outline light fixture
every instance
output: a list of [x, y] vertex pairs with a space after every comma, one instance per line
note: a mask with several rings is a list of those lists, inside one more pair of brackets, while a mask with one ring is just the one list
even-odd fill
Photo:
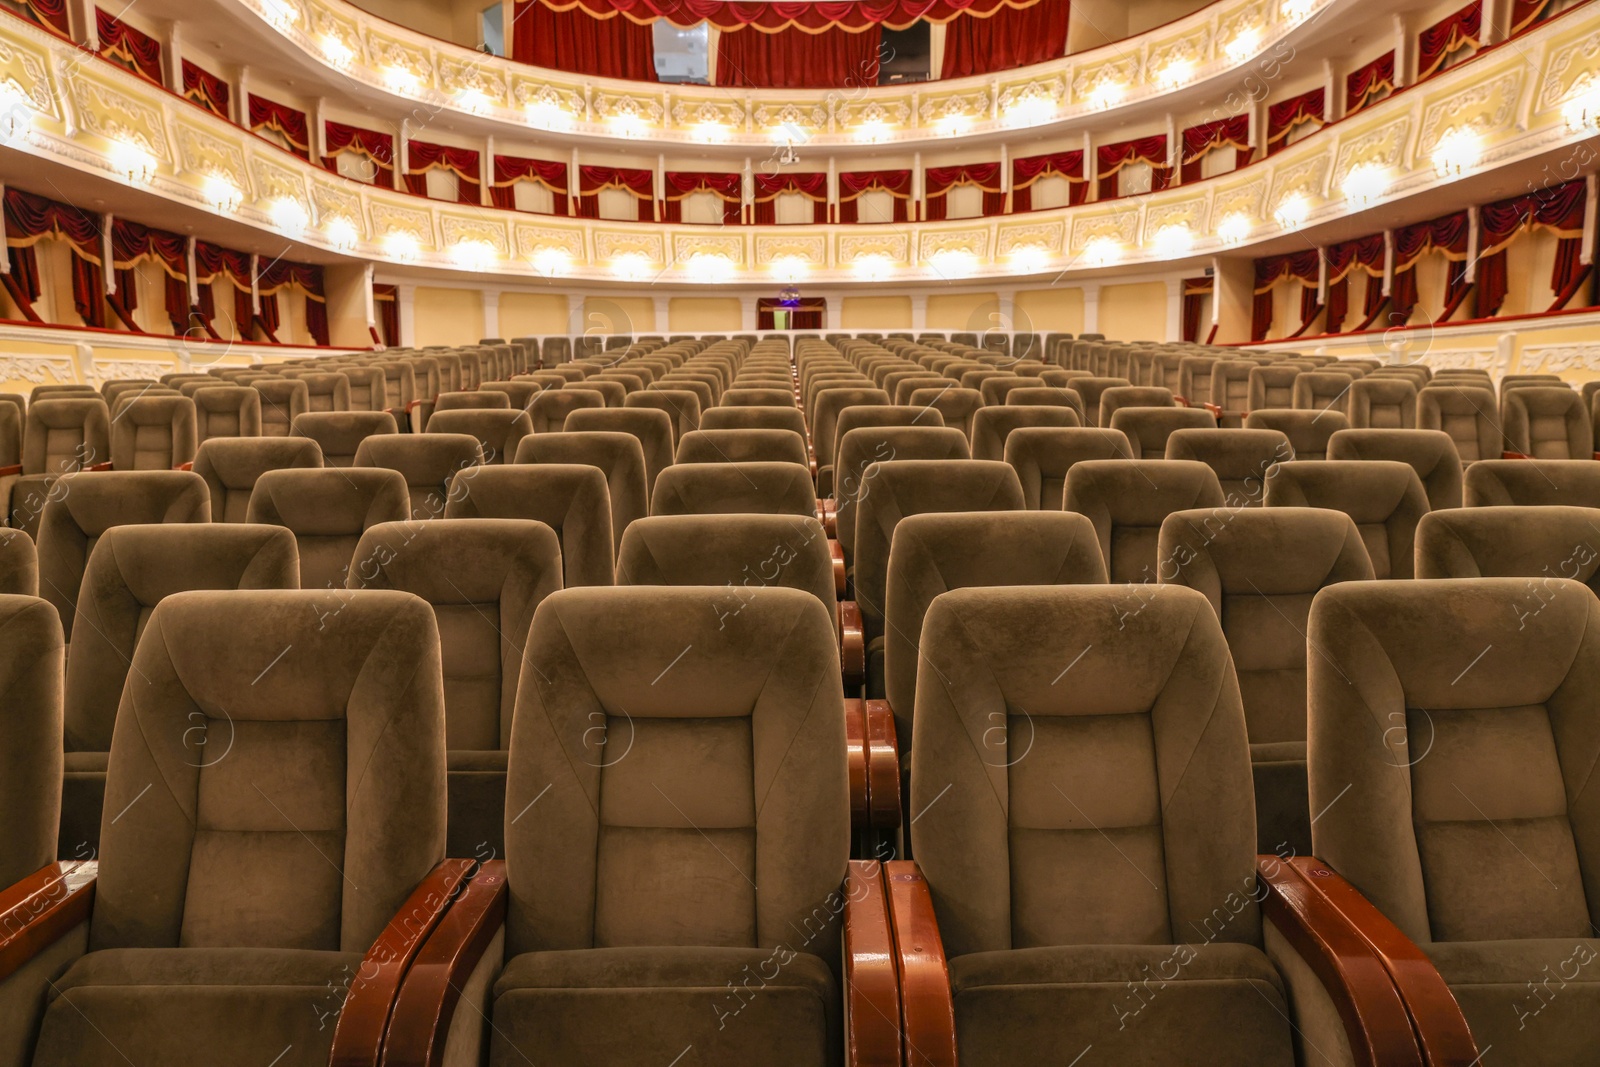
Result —
[[724, 282], [730, 278], [734, 270], [734, 264], [730, 258], [722, 254], [710, 253], [697, 253], [688, 257], [684, 264], [685, 271], [692, 280], [698, 283], [713, 284]]
[[938, 251], [930, 258], [929, 263], [935, 272], [945, 278], [964, 277], [973, 274], [978, 266], [978, 258], [967, 250], [951, 249]]
[[697, 140], [707, 143], [723, 143], [729, 140], [731, 133], [731, 129], [726, 123], [715, 120], [706, 120], [694, 124], [691, 131]]
[[554, 131], [568, 130], [571, 126], [573, 118], [570, 112], [556, 101], [548, 99], [536, 99], [528, 102], [525, 108], [525, 113], [530, 124]]
[[418, 258], [420, 251], [420, 242], [414, 234], [406, 231], [392, 231], [384, 237], [382, 242], [385, 252], [391, 259], [402, 262], [410, 262]]
[[1299, 193], [1292, 193], [1285, 197], [1279, 204], [1274, 214], [1274, 218], [1280, 228], [1287, 230], [1299, 229], [1309, 217], [1310, 206], [1305, 196]]
[[1280, 10], [1285, 20], [1292, 23], [1299, 23], [1310, 17], [1316, 5], [1316, 0], [1283, 0]]
[[1050, 250], [1039, 244], [1028, 244], [1014, 248], [1010, 254], [1010, 262], [1021, 273], [1036, 273], [1046, 269], [1052, 256]]
[[307, 210], [298, 200], [287, 196], [274, 198], [268, 205], [268, 215], [277, 230], [287, 236], [297, 239], [302, 236], [310, 220]]
[[1103, 235], [1092, 238], [1085, 246], [1083, 252], [1085, 257], [1091, 266], [1102, 267], [1112, 265], [1122, 258], [1122, 245], [1112, 237]]
[[642, 116], [632, 111], [614, 113], [605, 120], [608, 126], [619, 136], [631, 139], [643, 138], [648, 126]]
[[936, 125], [937, 132], [943, 136], [958, 136], [964, 134], [972, 127], [972, 117], [963, 113], [951, 113], [940, 118]]
[[8, 79], [0, 83], [0, 145], [13, 146], [21, 142], [31, 128], [35, 114], [31, 100], [14, 80]]
[[770, 268], [781, 280], [791, 283], [803, 280], [810, 274], [810, 262], [801, 256], [793, 255], [783, 255], [773, 259], [770, 264]]
[[336, 250], [348, 252], [354, 248], [359, 237], [359, 231], [353, 222], [347, 217], [336, 215], [323, 220], [322, 229], [326, 242]]
[[221, 214], [232, 214], [237, 210], [242, 202], [243, 195], [239, 187], [225, 177], [214, 173], [203, 176], [201, 184], [202, 194], [215, 211]]
[[1348, 172], [1342, 184], [1341, 189], [1347, 201], [1356, 208], [1367, 207], [1383, 196], [1389, 186], [1391, 179], [1389, 169], [1378, 164], [1364, 163], [1358, 165]]
[[413, 94], [421, 87], [421, 79], [412, 71], [395, 63], [382, 68], [382, 78], [385, 85], [390, 91], [399, 94]]
[[269, 24], [280, 31], [286, 31], [298, 23], [300, 15], [296, 8], [283, 0], [263, 0], [263, 9], [265, 17]]
[[532, 255], [532, 263], [536, 272], [544, 276], [549, 277], [567, 274], [571, 270], [572, 256], [565, 248], [541, 247]]
[[864, 121], [854, 127], [854, 138], [865, 143], [880, 143], [886, 139], [890, 131], [890, 127], [887, 122], [877, 119]]
[[1252, 26], [1243, 30], [1226, 46], [1225, 51], [1230, 61], [1237, 65], [1245, 63], [1252, 58], [1261, 50], [1262, 32], [1259, 27]]
[[874, 253], [857, 256], [852, 262], [853, 271], [860, 279], [868, 281], [880, 281], [888, 277], [893, 264], [888, 256], [881, 254]]
[[1476, 167], [1482, 156], [1482, 139], [1472, 127], [1451, 127], [1440, 138], [1436, 144], [1431, 159], [1436, 172], [1441, 179], [1458, 177]]
[[1222, 218], [1217, 227], [1217, 237], [1226, 244], [1234, 245], [1244, 242], [1250, 235], [1253, 227], [1249, 216], [1241, 212], [1233, 212]]
[[1562, 109], [1563, 120], [1572, 133], [1593, 133], [1600, 129], [1600, 79], [1585, 74], [1575, 84], [1571, 93], [1563, 104]]
[[498, 250], [490, 242], [479, 239], [468, 239], [456, 243], [449, 248], [450, 258], [463, 269], [479, 271], [487, 271], [493, 268], [498, 260]]
[[1181, 258], [1190, 254], [1193, 248], [1194, 236], [1190, 226], [1180, 223], [1163, 226], [1155, 233], [1153, 242], [1157, 254], [1165, 259]]
[[1189, 82], [1193, 77], [1195, 66], [1192, 60], [1185, 58], [1179, 58], [1167, 63], [1161, 70], [1158, 76], [1158, 82], [1161, 87], [1168, 90], [1175, 89]]
[[473, 114], [483, 114], [489, 109], [491, 102], [490, 98], [481, 90], [475, 87], [466, 87], [457, 91], [455, 95], [456, 103], [461, 109]]
[[651, 271], [651, 261], [641, 252], [627, 252], [614, 257], [610, 264], [613, 274], [627, 281], [643, 281], [649, 278]]
[[132, 184], [147, 185], [153, 181], [158, 167], [158, 162], [152, 154], [140, 146], [127, 141], [113, 140], [110, 146], [108, 157], [113, 168]]
[[1049, 97], [1038, 94], [1031, 94], [1015, 100], [1004, 108], [1002, 119], [1005, 124], [1013, 127], [1037, 125], [1047, 122], [1054, 116], [1057, 110], [1056, 104]]
[[1126, 86], [1112, 78], [1102, 78], [1089, 93], [1089, 101], [1096, 110], [1108, 110], [1121, 102], [1126, 94]]
[[331, 34], [321, 34], [318, 39], [318, 45], [320, 50], [329, 63], [339, 69], [344, 69], [350, 66], [355, 57], [354, 51], [340, 38]]

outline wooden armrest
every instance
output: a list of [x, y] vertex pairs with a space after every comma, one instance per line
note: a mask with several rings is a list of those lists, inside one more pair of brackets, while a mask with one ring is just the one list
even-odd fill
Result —
[[1176, 406], [1187, 407], [1191, 407], [1193, 406], [1186, 397], [1175, 395], [1173, 399]]
[[852, 829], [858, 831], [870, 828], [870, 804], [866, 741], [867, 735], [867, 720], [864, 699], [848, 698], [844, 701], [847, 750], [847, 776], [849, 785]]
[[1310, 884], [1310, 877], [1276, 855], [1258, 856], [1257, 874], [1263, 916], [1280, 932], [1294, 951], [1306, 962], [1338, 1010], [1356, 1063], [1365, 1067], [1421, 1067], [1423, 1062], [1406, 1008], [1381, 958], [1333, 904]]
[[835, 592], [836, 597], [843, 598], [847, 589], [847, 573], [844, 555], [842, 547], [837, 540], [829, 540], [829, 547], [833, 567]]
[[8, 477], [22, 475], [23, 469], [21, 464], [0, 467], [0, 477]]
[[472, 860], [448, 859], [438, 864], [420, 883], [364, 956], [360, 970], [352, 981], [338, 1019], [330, 1059], [330, 1067], [378, 1067], [383, 1041], [401, 983], [425, 937], [435, 928], [474, 865]]
[[63, 861], [49, 864], [0, 892], [0, 981], [6, 979], [70, 931], [90, 919], [98, 865], [96, 861]]
[[193, 460], [173, 466], [173, 470], [180, 471], [193, 471]]
[[1224, 414], [1223, 408], [1219, 405], [1208, 403], [1203, 404], [1204, 409], [1213, 415], [1213, 417], [1220, 421]]
[[1481, 1056], [1457, 1001], [1430, 959], [1348, 881], [1314, 857], [1298, 857], [1289, 861], [1298, 873], [1305, 875], [1310, 887], [1335, 907], [1380, 957], [1404, 1002], [1425, 1061], [1430, 1067], [1477, 1063]]
[[818, 497], [817, 502], [817, 510], [819, 519], [822, 523], [828, 537], [837, 539], [837, 512], [836, 503], [833, 498], [826, 498]]
[[900, 1036], [900, 996], [882, 865], [876, 861], [850, 861], [846, 879], [846, 899], [843, 926], [843, 960], [846, 994], [847, 1067], [900, 1067], [902, 1051]]
[[866, 703], [866, 730], [865, 743], [868, 798], [871, 827], [880, 830], [893, 830], [901, 825], [901, 780], [896, 727], [893, 713], [888, 701], [868, 699]]
[[113, 464], [109, 461], [91, 465], [83, 468], [86, 471], [100, 472], [113, 470]]
[[1532, 458], [1528, 455], [1523, 453], [1511, 451], [1502, 451], [1501, 459], [1514, 460], [1524, 460]]
[[901, 978], [901, 1016], [907, 1067], [956, 1067], [956, 1039], [948, 968], [927, 883], [915, 861], [892, 861], [885, 864], [895, 959]]
[[841, 639], [841, 661], [843, 680], [846, 687], [859, 687], [865, 679], [865, 649], [864, 626], [860, 610], [856, 601], [839, 601], [837, 605]]
[[508, 896], [505, 860], [492, 860], [482, 865], [423, 945], [405, 978], [395, 1005], [394, 1019], [384, 1043], [384, 1067], [432, 1067], [443, 1062], [445, 1044], [463, 988], [504, 922]]

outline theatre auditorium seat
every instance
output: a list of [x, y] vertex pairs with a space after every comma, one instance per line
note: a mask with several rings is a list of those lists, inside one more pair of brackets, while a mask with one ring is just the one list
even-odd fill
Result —
[[1508, 389], [1503, 398], [1503, 424], [1507, 452], [1542, 460], [1594, 460], [1594, 447], [1592, 417], [1588, 407], [1576, 390], [1560, 384], [1526, 386]]
[[515, 464], [585, 464], [598, 468], [605, 477], [609, 495], [613, 543], [618, 547], [630, 523], [648, 515], [649, 496], [644, 455], [638, 439], [627, 433], [604, 431], [578, 431], [528, 435], [520, 442], [514, 460]]
[[320, 448], [313, 440], [297, 438], [266, 439], [267, 438], [227, 438], [203, 441], [197, 451], [192, 471], [205, 480], [210, 495], [212, 522], [245, 523], [251, 494], [260, 475], [269, 470], [300, 468], [319, 468], [325, 465]]
[[1377, 578], [1410, 578], [1413, 573], [1416, 523], [1430, 510], [1420, 479], [1408, 464], [1390, 460], [1326, 461], [1318, 462], [1294, 461], [1279, 465], [1266, 483], [1266, 507], [1326, 508], [1344, 512], [1355, 522]]
[[[295, 537], [299, 560], [300, 588], [307, 590], [343, 590], [357, 544], [366, 530], [378, 524], [407, 519], [409, 504], [404, 479], [397, 472], [383, 469], [293, 468], [265, 471], [257, 480], [246, 511], [246, 522], [286, 527]], [[324, 604], [325, 610], [335, 610], [336, 596]]]
[[404, 434], [371, 436], [363, 440], [357, 450], [354, 467], [390, 468], [401, 474], [409, 490], [409, 518], [429, 520], [442, 518], [446, 514], [450, 487], [458, 472], [477, 473], [484, 459], [480, 443], [472, 435], [455, 433], [427, 433], [418, 435]]
[[1264, 502], [1265, 481], [1277, 464], [1294, 458], [1294, 453], [1287, 437], [1277, 429], [1226, 429], [1186, 428], [1174, 430], [1167, 440], [1165, 458], [1173, 460], [1190, 460], [1205, 463], [1216, 474], [1227, 506], [1261, 506]]
[[0, 595], [15, 595], [38, 596], [38, 576], [37, 551], [33, 540], [22, 531], [0, 529]]
[[[6, 832], [0, 835], [0, 887], [11, 886], [56, 860], [61, 795], [62, 755], [62, 684], [64, 645], [59, 616], [46, 601], [30, 595], [0, 594], [0, 693], [5, 693], [6, 713], [0, 720], [0, 809], [6, 813]], [[0, 983], [0, 994], [14, 995], [6, 985]]]
[[1429, 513], [1418, 525], [1416, 548], [1416, 578], [1520, 577], [1531, 579], [1513, 605], [1517, 615], [1537, 612], [1551, 592], [1555, 578], [1579, 581], [1600, 593], [1600, 509], [1554, 505], [1550, 506], [1490, 506]]
[[539, 521], [553, 530], [558, 540], [565, 587], [613, 584], [614, 548], [607, 481], [601, 469], [588, 464], [544, 464], [519, 464], [485, 467], [459, 472], [451, 485], [445, 519], [511, 519]]
[[[1158, 558], [1158, 540], [1162, 522], [1173, 512], [1225, 505], [1218, 478], [1206, 464], [1192, 461], [1164, 460], [1101, 460], [1076, 463], [1068, 474], [1064, 509], [1088, 516], [1094, 527], [1111, 583], [1155, 583], [1166, 562]], [[1131, 610], [1137, 609], [1141, 597], [1127, 593]]]
[[1062, 508], [1066, 480], [1073, 465], [1084, 460], [1131, 459], [1131, 444], [1121, 431], [1094, 427], [1021, 427], [1012, 431], [1005, 440], [1004, 460], [1017, 472], [1029, 510], [1058, 511]]
[[1507, 460], [1493, 459], [1476, 462], [1467, 467], [1464, 482], [1464, 499], [1467, 507], [1506, 505], [1534, 506], [1563, 505], [1600, 508], [1600, 462], [1592, 460]]
[[650, 515], [775, 514], [801, 516], [816, 515], [817, 501], [808, 468], [789, 462], [747, 462], [743, 463], [699, 463], [675, 465], [666, 469], [658, 480], [651, 501]]
[[1337, 432], [1329, 439], [1327, 459], [1335, 461], [1352, 460], [1384, 460], [1404, 462], [1411, 466], [1421, 481], [1427, 496], [1430, 509], [1460, 508], [1463, 500], [1462, 465], [1453, 439], [1444, 431], [1405, 429], [1349, 429]]

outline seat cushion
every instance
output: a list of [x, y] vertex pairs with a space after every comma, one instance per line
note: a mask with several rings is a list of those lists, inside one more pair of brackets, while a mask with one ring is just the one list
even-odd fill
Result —
[[694, 1064], [739, 1067], [761, 1062], [796, 1067], [836, 1063], [840, 1041], [840, 999], [834, 976], [820, 957], [783, 946], [768, 949], [651, 947], [533, 952], [512, 958], [494, 987], [492, 1063], [498, 1067], [532, 1063], [603, 1065], [670, 1064], [692, 1045]]
[[181, 1063], [241, 1064], [273, 1062], [273, 1067], [326, 1065], [345, 990], [362, 968], [361, 954], [309, 950], [182, 948], [102, 950], [81, 957], [58, 981], [50, 998], [33, 1063], [35, 1067], [118, 1067]]
[[[1034, 1063], [1070, 1064], [1090, 1046], [1096, 1063], [1207, 1067], [1294, 1065], [1288, 1007], [1281, 980], [1263, 951], [1243, 944], [1213, 943], [1171, 946], [1065, 946], [974, 953], [949, 960], [961, 1067]], [[1196, 943], [1206, 935], [1195, 930]]]
[[1492, 1058], [1506, 1064], [1535, 1064], [1542, 1067], [1589, 1067], [1600, 1062], [1600, 1029], [1594, 1022], [1600, 1015], [1600, 939], [1530, 939], [1514, 941], [1432, 943], [1424, 947], [1459, 1003], [1480, 1049], [1493, 1049]]

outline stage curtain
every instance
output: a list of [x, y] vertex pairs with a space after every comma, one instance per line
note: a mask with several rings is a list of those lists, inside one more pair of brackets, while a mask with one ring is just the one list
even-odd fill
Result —
[[892, 222], [908, 222], [913, 178], [911, 170], [868, 171], [844, 172], [839, 174], [839, 223], [852, 224], [859, 222], [859, 198], [867, 192], [876, 191], [888, 193], [893, 199]]
[[230, 105], [231, 92], [227, 82], [185, 59], [182, 63], [183, 96], [219, 117], [227, 120], [231, 119]]
[[521, 180], [530, 180], [549, 188], [553, 194], [553, 215], [568, 216], [569, 180], [567, 163], [496, 155], [493, 164], [494, 179], [491, 189], [491, 199], [496, 208], [515, 209], [515, 183]]
[[324, 168], [337, 173], [337, 155], [342, 151], [354, 151], [368, 158], [375, 166], [375, 184], [384, 188], [394, 188], [394, 160], [393, 137], [388, 134], [363, 129], [328, 120], [325, 124], [326, 154], [323, 158]]
[[118, 272], [118, 291], [127, 310], [132, 311], [136, 305], [136, 291], [133, 286], [134, 269], [141, 261], [150, 260], [162, 267], [165, 278], [165, 309], [176, 335], [185, 331], [189, 310], [187, 279], [187, 239], [179, 234], [146, 226], [118, 217], [113, 220], [112, 229], [113, 268]]
[[585, 218], [599, 218], [598, 192], [608, 188], [622, 188], [632, 193], [638, 200], [638, 221], [653, 221], [655, 217], [654, 206], [654, 176], [651, 170], [593, 165], [581, 165], [579, 175], [579, 216]]
[[37, 23], [63, 37], [70, 39], [70, 26], [64, 0], [22, 0], [24, 7]]
[[1124, 166], [1147, 162], [1152, 168], [1152, 192], [1168, 188], [1172, 169], [1166, 165], [1167, 157], [1166, 135], [1162, 134], [1109, 145], [1097, 147], [1097, 200], [1115, 199], [1120, 195], [1117, 175]]
[[40, 283], [36, 256], [33, 246], [10, 246], [7, 250], [12, 276], [20, 288], [27, 296], [30, 303], [37, 300], [41, 294]]
[[405, 175], [407, 190], [415, 195], [427, 195], [426, 173], [434, 168], [444, 169], [456, 174], [458, 181], [456, 203], [479, 204], [481, 196], [480, 185], [481, 178], [479, 153], [473, 150], [412, 140], [407, 145], [407, 169]]
[[1284, 101], [1268, 106], [1268, 124], [1267, 155], [1274, 154], [1287, 146], [1289, 134], [1300, 125], [1307, 122], [1313, 122], [1319, 126], [1325, 123], [1325, 89], [1319, 88]]
[[253, 340], [255, 336], [255, 319], [252, 307], [251, 295], [248, 289], [240, 290], [236, 289], [234, 293], [234, 319], [235, 327], [240, 337], [245, 340]]
[[165, 277], [164, 302], [166, 312], [175, 336], [184, 336], [189, 328], [189, 319], [190, 311], [188, 285], [185, 279], [173, 277], [169, 274]]
[[278, 259], [261, 267], [256, 284], [260, 298], [262, 320], [274, 335], [278, 328], [278, 314], [277, 295], [287, 289], [299, 290], [305, 297], [305, 318], [308, 331], [317, 345], [328, 346], [329, 338], [323, 268], [318, 265], [299, 263]]
[[754, 197], [755, 203], [755, 223], [768, 225], [776, 223], [774, 200], [778, 195], [789, 192], [801, 193], [813, 202], [813, 223], [824, 224], [828, 221], [827, 180], [826, 171], [805, 173], [756, 174], [755, 179]]
[[1346, 76], [1346, 103], [1345, 112], [1347, 116], [1356, 113], [1368, 105], [1377, 94], [1395, 88], [1394, 71], [1394, 52], [1392, 51], [1376, 58], [1362, 67]]
[[[1330, 246], [1323, 251], [1328, 264], [1328, 277], [1329, 281], [1325, 333], [1340, 333], [1348, 313], [1348, 276], [1359, 268], [1371, 279], [1382, 280], [1386, 255], [1386, 240], [1381, 232]], [[1371, 291], [1381, 290], [1381, 285], [1369, 285], [1369, 300]]]
[[535, 0], [524, 0], [513, 5], [512, 58], [542, 67], [586, 75], [644, 81], [657, 81], [653, 58], [652, 26], [604, 9], [595, 12], [572, 5], [559, 9]]
[[130, 26], [103, 9], [96, 7], [96, 23], [102, 56], [115, 60], [134, 72], [159, 85], [163, 84], [160, 43], [153, 38]]
[[718, 34], [715, 83], [720, 87], [753, 88], [857, 88], [878, 85], [881, 30], [875, 26], [858, 33], [835, 28], [814, 32], [796, 29], [770, 34], [753, 29]]
[[[12, 188], [6, 188], [3, 211], [6, 242], [10, 247], [30, 249], [41, 240], [51, 238], [65, 240], [74, 253], [71, 264], [74, 305], [86, 325], [101, 327], [105, 325], [104, 279], [101, 263], [101, 221], [99, 216], [83, 212], [72, 206]], [[38, 286], [36, 258], [23, 267], [32, 274], [33, 299], [37, 299]]]
[[1491, 254], [1480, 256], [1475, 267], [1476, 285], [1474, 296], [1474, 318], [1486, 318], [1497, 315], [1509, 290], [1506, 252], [1502, 249]]
[[1421, 32], [1418, 37], [1417, 78], [1421, 80], [1437, 72], [1452, 55], [1462, 48], [1479, 46], [1482, 10], [1481, 0], [1474, 0], [1470, 4]]
[[1018, 158], [1012, 161], [1012, 214], [1032, 211], [1032, 185], [1042, 177], [1057, 176], [1066, 178], [1069, 183], [1069, 206], [1076, 206], [1086, 202], [1089, 188], [1083, 169], [1083, 154], [1079, 150]]
[[1248, 164], [1252, 150], [1248, 140], [1249, 126], [1249, 115], [1240, 115], [1201, 124], [1183, 130], [1180, 180], [1183, 185], [1202, 179], [1203, 156], [1214, 149], [1232, 147], [1237, 151], [1237, 167]]
[[[1502, 252], [1509, 243], [1525, 230], [1540, 228], [1550, 231], [1559, 238], [1551, 283], [1553, 292], [1562, 293], [1584, 269], [1580, 259], [1586, 202], [1585, 182], [1581, 179], [1485, 205], [1480, 211], [1479, 307], [1489, 304], [1490, 310], [1482, 313], [1484, 318], [1498, 310], [1499, 300], [1485, 300], [1481, 265], [1488, 257]], [[1504, 274], [1503, 255], [1499, 269]]]
[[285, 138], [294, 153], [303, 159], [310, 160], [310, 139], [306, 115], [302, 112], [251, 93], [248, 98], [248, 121], [252, 131], [269, 129], [277, 132]]
[[601, 20], [619, 16], [637, 24], [647, 24], [661, 18], [683, 28], [707, 21], [722, 32], [736, 32], [748, 27], [772, 34], [795, 28], [814, 32], [833, 27], [859, 32], [879, 26], [902, 30], [921, 20], [942, 24], [965, 14], [988, 15], [1004, 9], [1028, 9], [1043, 0], [796, 0], [570, 0], [538, 0], [542, 6], [560, 12], [581, 10]]
[[1065, 55], [1071, 0], [1040, 0], [1031, 6], [1021, 9], [1001, 7], [986, 15], [966, 14], [950, 20], [945, 27], [945, 40], [941, 77], [946, 79], [984, 74], [1051, 60]]
[[1511, 34], [1518, 34], [1543, 20], [1551, 5], [1551, 0], [1512, 0], [1512, 15]]
[[663, 222], [682, 223], [682, 202], [685, 197], [704, 191], [716, 194], [723, 202], [723, 224], [734, 225], [740, 223], [742, 204], [742, 175], [738, 173], [670, 172], [665, 173], [666, 198], [663, 204]]
[[929, 167], [924, 170], [924, 193], [926, 217], [929, 221], [938, 221], [947, 218], [947, 195], [950, 189], [961, 184], [976, 185], [983, 193], [982, 214], [986, 217], [1004, 213], [1001, 164], [997, 162], [966, 164], [947, 167]]
[[[1252, 314], [1251, 341], [1264, 340], [1270, 330], [1273, 319], [1272, 289], [1282, 280], [1293, 278], [1312, 286], [1316, 285], [1320, 276], [1321, 249], [1313, 248], [1254, 260], [1255, 280]], [[1302, 305], [1303, 320], [1306, 308], [1303, 298]]]

